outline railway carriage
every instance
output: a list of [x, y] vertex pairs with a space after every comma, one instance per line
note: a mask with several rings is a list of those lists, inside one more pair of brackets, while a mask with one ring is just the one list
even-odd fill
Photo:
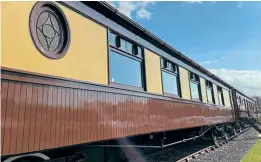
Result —
[[1, 37], [2, 41], [1, 90], [1, 131], [2, 159], [7, 162], [27, 160], [31, 161], [52, 159], [54, 155], [59, 156], [65, 155], [59, 152], [72, 152], [93, 143], [105, 143], [113, 140], [125, 138], [151, 137], [156, 134], [177, 134], [177, 131], [186, 133], [194, 131], [198, 132], [214, 126], [223, 125], [233, 125], [244, 111], [251, 109], [254, 103], [251, 99], [211, 73], [157, 37], [104, 2], [46, 2], [1, 2], [2, 12], [2, 22]]

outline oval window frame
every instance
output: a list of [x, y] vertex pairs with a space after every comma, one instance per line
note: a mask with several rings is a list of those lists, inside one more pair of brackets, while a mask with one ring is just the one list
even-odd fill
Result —
[[[65, 55], [68, 50], [70, 42], [70, 30], [69, 25], [64, 13], [63, 12], [55, 3], [51, 2], [37, 2], [33, 7], [30, 14], [29, 23], [29, 28], [32, 40], [34, 44], [38, 51], [46, 57], [52, 59], [59, 59], [65, 56]], [[37, 27], [38, 19], [42, 13], [47, 11], [52, 13], [51, 14], [55, 15], [56, 19], [58, 20], [60, 32], [61, 36], [60, 36], [61, 41], [60, 41], [58, 46], [55, 50], [51, 51], [45, 49], [40, 42], [38, 36], [37, 31]]]

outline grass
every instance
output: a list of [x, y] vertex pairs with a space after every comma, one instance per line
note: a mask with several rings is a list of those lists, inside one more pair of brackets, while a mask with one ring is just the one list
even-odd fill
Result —
[[259, 139], [246, 155], [241, 159], [241, 162], [261, 162], [261, 139]]

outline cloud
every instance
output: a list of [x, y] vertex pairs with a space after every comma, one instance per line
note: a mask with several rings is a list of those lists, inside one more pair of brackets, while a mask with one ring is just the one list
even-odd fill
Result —
[[239, 1], [238, 3], [237, 1], [237, 8], [242, 8], [243, 6], [243, 2]]
[[224, 57], [220, 57], [220, 58], [212, 60], [208, 60], [201, 63], [202, 64], [212, 64], [220, 61], [224, 59]]
[[151, 19], [152, 13], [152, 6], [155, 5], [155, 2], [151, 1], [140, 1], [142, 2], [136, 1], [129, 1], [131, 2], [125, 1], [108, 1], [108, 3], [114, 7], [127, 16], [127, 17], [132, 18], [132, 15], [135, 14], [137, 18], [142, 19], [147, 19], [147, 20]]
[[196, 4], [202, 4], [202, 1], [186, 1], [187, 3]]
[[[185, 4], [197, 4], [202, 5], [204, 1], [192, 1], [194, 0], [190, 1], [183, 1], [182, 4], [178, 5], [181, 7], [185, 7]], [[206, 2], [210, 2], [208, 3], [214, 4], [217, 2], [215, 1], [205, 1]]]
[[141, 8], [141, 9], [137, 11], [137, 17], [138, 17], [142, 19], [148, 19], [148, 21], [151, 17], [151, 13], [147, 10], [143, 8]]
[[208, 70], [222, 79], [237, 89], [241, 91], [250, 97], [254, 95], [261, 95], [261, 70], [232, 70], [221, 68], [219, 69], [208, 69]]

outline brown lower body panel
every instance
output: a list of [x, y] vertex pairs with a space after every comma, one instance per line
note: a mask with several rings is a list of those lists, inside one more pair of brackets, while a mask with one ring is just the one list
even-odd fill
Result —
[[157, 95], [142, 93], [128, 92], [125, 90], [117, 90], [109, 87], [89, 85], [86, 83], [81, 83], [74, 81], [40, 76], [5, 70], [2, 69], [1, 88], [1, 115], [2, 155], [10, 155], [72, 145], [121, 137], [160, 131], [180, 129], [205, 125], [232, 122], [234, 118], [232, 109], [218, 107], [210, 105], [170, 98]]

